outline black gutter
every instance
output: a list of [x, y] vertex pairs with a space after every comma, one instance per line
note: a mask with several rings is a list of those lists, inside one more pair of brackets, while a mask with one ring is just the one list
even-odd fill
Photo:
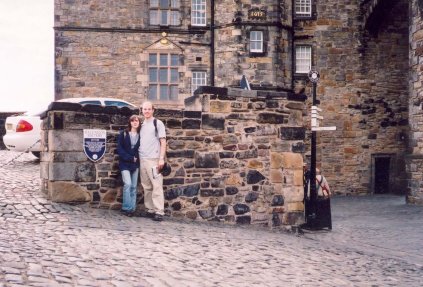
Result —
[[211, 9], [210, 30], [210, 79], [210, 85], [213, 86], [215, 85], [215, 0], [211, 0]]
[[169, 28], [167, 27], [169, 26], [151, 29], [133, 28], [110, 28], [88, 27], [71, 27], [67, 26], [65, 27], [54, 27], [54, 30], [59, 31], [78, 31], [97, 32], [102, 33], [100, 32], [115, 33], [160, 33], [165, 32], [169, 34], [205, 34], [206, 30], [193, 29], [193, 30]]
[[292, 23], [291, 38], [291, 79], [291, 89], [294, 90], [295, 81], [294, 80], [295, 66], [294, 68], [295, 60], [295, 46], [294, 42], [295, 34], [294, 22], [295, 12], [295, 0], [292, 0], [292, 7], [291, 11], [292, 15], [291, 14], [292, 20], [291, 18]]

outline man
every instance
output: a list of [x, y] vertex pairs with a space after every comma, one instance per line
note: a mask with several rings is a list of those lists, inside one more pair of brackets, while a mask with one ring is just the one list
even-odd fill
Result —
[[[142, 108], [142, 113], [144, 117], [140, 133], [140, 145], [139, 149], [141, 182], [144, 192], [144, 202], [147, 212], [145, 216], [149, 217], [156, 221], [163, 221], [164, 211], [163, 176], [159, 173], [164, 165], [164, 159], [166, 148], [166, 134], [163, 122], [153, 117], [154, 109], [153, 104], [148, 101], [143, 103]], [[154, 123], [156, 119], [156, 126]]]

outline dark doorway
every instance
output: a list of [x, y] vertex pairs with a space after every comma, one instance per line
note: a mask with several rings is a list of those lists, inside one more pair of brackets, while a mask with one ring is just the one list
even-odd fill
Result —
[[391, 158], [389, 157], [375, 157], [374, 160], [375, 160], [374, 165], [374, 193], [377, 194], [382, 194], [389, 193], [389, 182], [390, 166], [390, 162]]

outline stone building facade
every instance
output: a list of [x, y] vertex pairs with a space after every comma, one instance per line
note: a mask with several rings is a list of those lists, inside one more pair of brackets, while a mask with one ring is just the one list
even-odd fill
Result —
[[[418, 0], [324, 0], [285, 0], [281, 1], [221, 0], [126, 1], [113, 2], [107, 1], [55, 0], [56, 70], [56, 98], [87, 96], [105, 96], [120, 97], [137, 104], [148, 98], [153, 99], [159, 107], [185, 109], [184, 99], [190, 97], [197, 86], [240, 87], [241, 76], [245, 75], [254, 91], [280, 91], [295, 95], [311, 95], [311, 87], [306, 72], [313, 66], [322, 75], [316, 91], [324, 119], [321, 125], [338, 127], [335, 132], [318, 132], [318, 163], [335, 191], [340, 194], [389, 193], [407, 194], [410, 201], [417, 202], [421, 167], [410, 155], [419, 154], [417, 147], [421, 137], [419, 125], [420, 104], [419, 95], [419, 37], [422, 3]], [[303, 111], [305, 115], [303, 126], [309, 131], [308, 108]], [[168, 55], [167, 65], [159, 65], [161, 55]], [[159, 69], [168, 69], [168, 78], [160, 74]], [[307, 158], [307, 149], [298, 152]], [[161, 75], [167, 81], [165, 86], [160, 81]], [[307, 131], [305, 138], [307, 147], [309, 135]]]

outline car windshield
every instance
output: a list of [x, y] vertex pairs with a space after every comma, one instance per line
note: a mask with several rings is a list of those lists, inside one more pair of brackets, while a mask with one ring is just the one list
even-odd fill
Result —
[[120, 101], [118, 101], [106, 100], [105, 103], [106, 106], [110, 106], [125, 107], [134, 107], [131, 104]]

